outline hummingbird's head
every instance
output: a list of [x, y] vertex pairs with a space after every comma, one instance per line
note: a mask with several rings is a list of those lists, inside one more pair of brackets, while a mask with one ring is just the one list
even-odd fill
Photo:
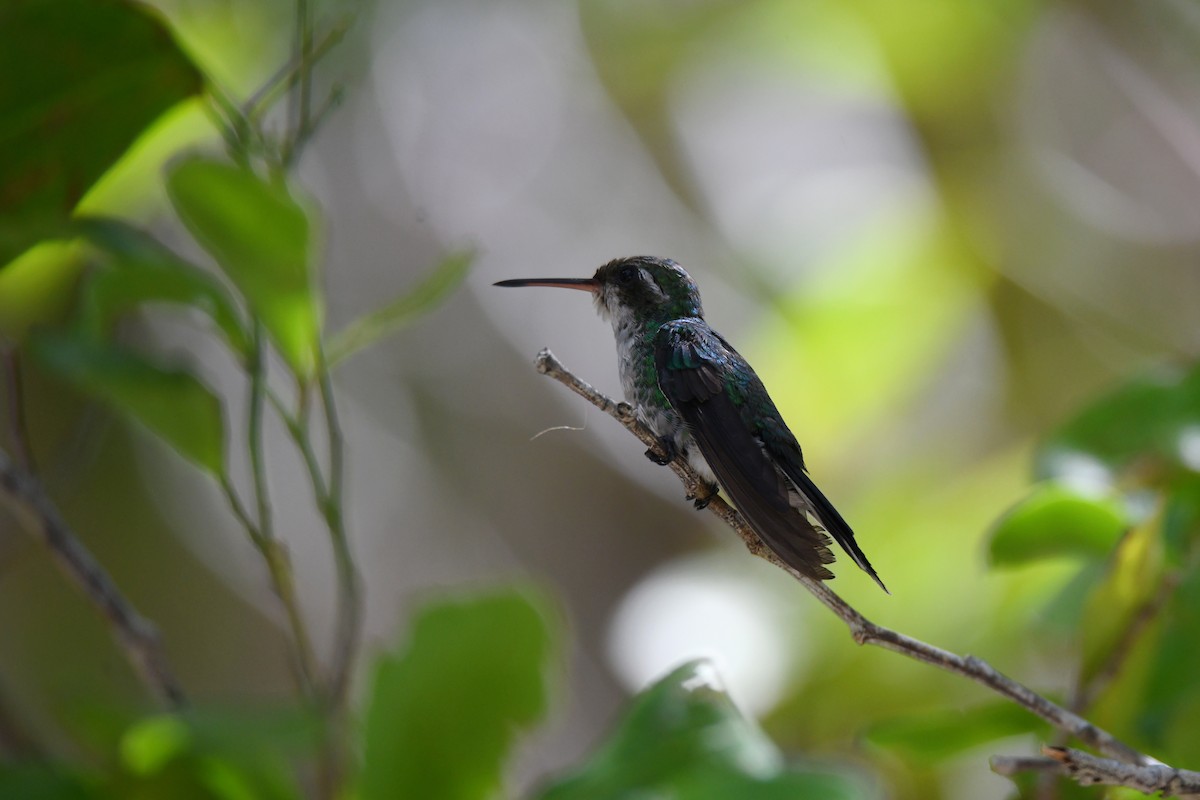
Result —
[[520, 279], [497, 282], [497, 286], [546, 286], [586, 290], [592, 292], [600, 313], [615, 322], [632, 319], [663, 321], [687, 317], [703, 317], [700, 295], [695, 283], [684, 269], [672, 260], [646, 256], [639, 256], [613, 260], [599, 268], [591, 279]]

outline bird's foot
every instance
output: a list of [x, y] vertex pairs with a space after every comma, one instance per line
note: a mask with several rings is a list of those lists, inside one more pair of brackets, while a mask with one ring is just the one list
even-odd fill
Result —
[[696, 510], [704, 510], [719, 493], [719, 488], [717, 484], [704, 482], [701, 487], [701, 491], [694, 494], [687, 495], [686, 499], [693, 501]]
[[654, 463], [661, 466], [671, 463], [676, 457], [678, 453], [673, 440], [666, 437], [658, 437], [658, 449], [654, 448], [648, 448], [645, 452], [645, 456]]

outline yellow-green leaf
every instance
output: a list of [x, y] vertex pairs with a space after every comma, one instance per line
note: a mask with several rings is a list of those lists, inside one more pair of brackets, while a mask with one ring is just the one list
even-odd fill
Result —
[[134, 352], [88, 338], [59, 333], [39, 332], [30, 337], [29, 349], [32, 356], [43, 368], [84, 392], [106, 402], [137, 420], [159, 436], [182, 455], [213, 474], [222, 475], [225, 469], [225, 444], [222, 406], [219, 399], [191, 373], [180, 368], [165, 368], [154, 364]]
[[321, 314], [311, 275], [312, 230], [307, 213], [283, 184], [266, 182], [251, 170], [226, 162], [193, 156], [172, 166], [167, 179], [168, 192], [180, 217], [203, 247], [212, 255], [260, 319], [284, 359], [299, 377], [306, 380], [315, 373], [321, 325]]
[[441, 800], [486, 800], [497, 795], [505, 756], [517, 731], [540, 718], [546, 707], [546, 670], [553, 643], [544, 598], [526, 591], [507, 590], [463, 600], [443, 602], [429, 606], [418, 615], [408, 641], [400, 653], [384, 655], [379, 661], [366, 714], [364, 759], [359, 796], [362, 800], [392, 800], [396, 798], [437, 798]]
[[1052, 481], [1036, 485], [1031, 494], [1007, 512], [997, 521], [990, 534], [989, 552], [992, 564], [1002, 566], [1017, 565], [1048, 558], [1067, 556], [1080, 556], [1091, 559], [1104, 558], [1112, 551], [1127, 525], [1124, 509], [1118, 499], [1110, 497], [1095, 498], [1081, 494], [1067, 486]]
[[239, 354], [249, 354], [251, 345], [237, 308], [226, 288], [212, 275], [185, 261], [144, 232], [120, 220], [93, 217], [77, 220], [74, 227], [94, 244], [106, 251], [110, 258], [104, 268], [93, 271], [84, 283], [80, 303], [80, 325], [88, 334], [99, 335], [107, 331], [118, 317], [143, 304], [168, 303], [190, 306], [210, 316], [233, 350]]
[[467, 251], [452, 254], [445, 259], [413, 289], [385, 306], [357, 320], [333, 337], [328, 348], [328, 357], [331, 365], [336, 363], [405, 326], [418, 316], [430, 310], [440, 303], [460, 284], [467, 273], [474, 258], [474, 253]]

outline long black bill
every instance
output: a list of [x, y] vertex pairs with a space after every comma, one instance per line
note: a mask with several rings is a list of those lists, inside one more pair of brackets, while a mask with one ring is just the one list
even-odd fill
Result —
[[599, 289], [599, 282], [593, 278], [554, 278], [552, 279], [513, 279], [496, 282], [494, 286], [505, 287], [549, 287], [573, 289], [594, 292]]

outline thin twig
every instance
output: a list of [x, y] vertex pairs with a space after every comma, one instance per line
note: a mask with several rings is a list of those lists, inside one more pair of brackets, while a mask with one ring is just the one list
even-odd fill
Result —
[[[309, 695], [315, 695], [319, 681], [317, 660], [294, 588], [293, 572], [284, 547], [275, 535], [263, 448], [262, 422], [267, 380], [263, 325], [256, 320], [253, 327], [253, 355], [249, 364], [250, 388], [247, 436], [257, 511], [257, 525], [249, 525], [244, 509], [238, 516], [267, 562], [273, 586], [284, 607], [293, 640], [296, 676], [301, 689]], [[235, 509], [241, 505], [231, 484], [226, 481], [226, 494]]]
[[[709, 501], [708, 508], [738, 534], [752, 554], [762, 557], [788, 572], [822, 603], [846, 623], [855, 641], [860, 644], [872, 644], [966, 677], [1019, 704], [1052, 725], [1100, 752], [1124, 762], [1141, 765], [1155, 763], [1151, 758], [1139, 752], [1089, 721], [1054, 703], [1004, 675], [982, 660], [973, 656], [960, 656], [869, 621], [825, 584], [802, 575], [784, 565], [759, 539], [738, 513], [718, 496]], [[615, 402], [572, 374], [547, 350], [542, 350], [535, 362], [536, 370], [560, 382], [618, 421], [650, 448], [658, 449], [656, 437], [639, 422], [628, 404]], [[682, 481], [689, 494], [696, 495], [704, 490], [702, 482], [685, 462], [677, 458], [669, 465]]]
[[219, 485], [235, 517], [245, 530], [252, 543], [262, 556], [267, 567], [271, 585], [284, 610], [291, 636], [293, 663], [298, 684], [307, 691], [312, 691], [317, 684], [316, 677], [315, 656], [296, 594], [290, 559], [284, 546], [276, 539], [265, 534], [250, 515], [229, 478], [221, 475]]
[[15, 465], [7, 454], [0, 450], [0, 484], [14, 509], [18, 511], [30, 528], [37, 530], [62, 570], [80, 587], [89, 600], [109, 622], [117, 642], [147, 688], [169, 709], [179, 709], [186, 705], [185, 695], [165, 656], [156, 628], [136, 611], [103, 568], [69, 528], [37, 480], [27, 472]]
[[256, 121], [265, 109], [269, 107], [278, 93], [290, 90], [297, 82], [302, 71], [309, 70], [326, 55], [345, 37], [350, 25], [350, 17], [336, 23], [311, 49], [307, 61], [296, 56], [273, 75], [243, 104], [241, 109], [245, 116]]
[[322, 351], [320, 356], [319, 383], [322, 404], [325, 414], [330, 461], [327, 493], [321, 506], [330, 532], [338, 579], [338, 625], [330, 684], [331, 699], [335, 705], [343, 704], [352, 673], [361, 635], [362, 613], [362, 600], [358, 575], [353, 558], [346, 529], [343, 509], [344, 491], [344, 437], [337, 414], [329, 366]]
[[256, 319], [253, 324], [252, 342], [253, 350], [252, 361], [250, 365], [250, 387], [248, 429], [248, 447], [254, 483], [254, 490], [257, 507], [258, 526], [268, 537], [273, 529], [273, 515], [269, 497], [262, 436], [262, 424], [266, 377], [266, 369], [262, 322]]
[[296, 6], [297, 10], [298, 60], [307, 66], [300, 72], [299, 78], [298, 99], [299, 107], [296, 137], [300, 138], [308, 128], [310, 121], [312, 78], [312, 69], [311, 54], [313, 41], [312, 12], [309, 0], [297, 0]]
[[313, 131], [313, 121], [311, 113], [312, 78], [314, 62], [313, 57], [313, 24], [310, 0], [296, 0], [296, 40], [293, 52], [295, 61], [301, 65], [296, 76], [296, 91], [292, 93], [289, 111], [291, 116], [290, 135], [283, 147], [281, 157], [282, 165], [286, 170], [294, 163]]
[[361, 637], [362, 598], [359, 578], [350, 547], [343, 509], [344, 479], [344, 437], [338, 420], [332, 383], [327, 361], [322, 353], [320, 358], [318, 386], [326, 423], [329, 452], [328, 480], [313, 446], [309, 430], [308, 414], [310, 407], [307, 390], [299, 392], [297, 412], [291, 412], [276, 392], [267, 388], [267, 398], [286, 428], [306, 467], [318, 509], [329, 531], [337, 571], [338, 591], [337, 625], [334, 659], [330, 673], [329, 690], [330, 701], [335, 705], [344, 702]]
[[1164, 797], [1200, 797], [1200, 772], [1180, 769], [1160, 764], [1135, 765], [1108, 758], [1101, 758], [1071, 748], [1048, 746], [1042, 748], [1043, 757], [1021, 757], [995, 756], [990, 760], [993, 772], [1010, 777], [1022, 772], [1036, 771], [1068, 776], [1083, 786], [1102, 785], [1124, 786], [1148, 794], [1160, 793]]

